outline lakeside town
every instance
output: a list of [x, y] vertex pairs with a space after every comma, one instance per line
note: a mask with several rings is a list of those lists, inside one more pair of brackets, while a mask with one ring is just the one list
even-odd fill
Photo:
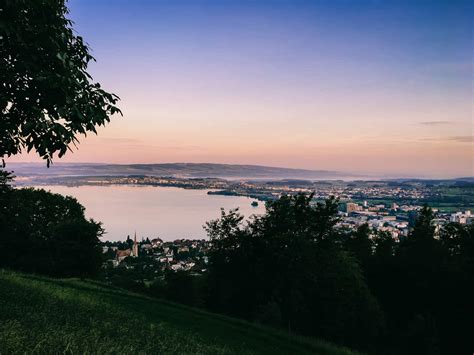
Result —
[[[337, 198], [342, 202], [351, 201], [362, 203], [366, 200], [368, 201], [384, 203], [389, 206], [393, 203], [413, 206], [426, 204], [444, 211], [460, 210], [474, 207], [474, 178], [470, 177], [456, 179], [438, 180], [408, 179], [373, 180], [368, 181], [362, 180], [351, 181], [335, 180], [273, 179], [244, 179], [234, 180], [219, 178], [195, 178], [171, 176], [76, 176], [38, 177], [25, 183], [27, 184], [77, 186], [90, 185], [95, 186], [124, 185], [174, 187], [188, 189], [198, 189], [209, 190], [208, 194], [250, 197], [262, 201], [275, 200], [284, 194], [313, 193], [316, 200], [323, 200], [333, 196]], [[18, 183], [22, 183], [22, 179], [18, 179]]]
[[199, 240], [193, 240], [181, 239], [169, 242], [165, 242], [160, 238], [144, 238], [137, 240], [136, 234], [132, 239], [129, 235], [124, 242], [115, 242], [107, 241], [103, 243], [103, 253], [105, 258], [104, 267], [109, 268], [123, 267], [126, 269], [133, 269], [137, 263], [133, 259], [145, 260], [149, 269], [158, 269], [161, 271], [168, 269], [174, 271], [182, 270], [185, 271], [192, 271], [196, 273], [205, 272], [208, 261], [207, 254], [210, 246], [210, 242], [203, 239]]
[[[189, 178], [169, 176], [64, 176], [43, 178], [35, 182], [46, 184], [73, 186], [110, 186], [119, 185], [172, 187], [177, 188], [206, 190], [209, 195], [242, 196], [253, 198], [252, 207], [277, 199], [282, 195], [313, 194], [313, 203], [317, 203], [333, 197], [338, 200], [338, 227], [349, 232], [354, 231], [362, 225], [367, 224], [372, 232], [371, 236], [375, 237], [380, 232], [387, 232], [397, 243], [408, 236], [423, 206], [427, 205], [432, 208], [435, 216], [432, 222], [437, 234], [449, 221], [464, 224], [474, 223], [474, 178], [467, 178], [444, 180], [423, 180], [419, 179], [367, 181], [349, 181], [335, 180], [315, 181], [299, 179], [261, 180], [229, 180], [221, 178]], [[120, 242], [104, 241], [103, 248], [106, 267], [132, 269], [140, 266], [145, 274], [151, 270], [158, 271], [170, 270], [175, 271], [181, 270], [199, 273], [206, 271], [210, 242], [203, 239], [180, 239], [170, 242], [169, 236], [139, 235]], [[141, 226], [134, 226], [139, 230]]]
[[[166, 271], [186, 271], [196, 274], [205, 273], [208, 262], [208, 255], [212, 242], [204, 239], [191, 240], [187, 239], [179, 239], [172, 241], [165, 241], [158, 237], [137, 237], [136, 232], [134, 237], [127, 236], [126, 241], [107, 241], [103, 242], [104, 269], [112, 270], [117, 268], [126, 271], [132, 270], [140, 274], [140, 279], [152, 279]], [[339, 203], [339, 209], [338, 214], [339, 220], [336, 227], [348, 233], [356, 231], [360, 226], [367, 224], [371, 231], [370, 238], [374, 238], [381, 232], [385, 232], [397, 243], [408, 237], [423, 207], [419, 205], [399, 205], [393, 201], [389, 206], [379, 203], [371, 203], [366, 200], [360, 204], [353, 202]], [[448, 213], [433, 209], [435, 216], [431, 223], [435, 229], [435, 238], [444, 225], [453, 222], [464, 225], [474, 223], [474, 214], [469, 210]]]

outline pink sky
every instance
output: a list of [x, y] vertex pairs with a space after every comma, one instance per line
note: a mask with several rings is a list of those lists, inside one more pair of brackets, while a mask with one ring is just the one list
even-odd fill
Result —
[[[125, 117], [117, 117], [96, 136], [83, 137], [78, 150], [65, 156], [61, 162], [150, 163], [171, 162], [203, 162], [251, 164], [378, 174], [431, 177], [474, 176], [472, 57], [472, 25], [461, 11], [445, 18], [446, 9], [433, 9], [432, 13], [423, 8], [391, 9], [345, 9], [344, 19], [328, 5], [322, 8], [291, 7], [271, 10], [249, 5], [227, 9], [223, 6], [206, 8], [162, 6], [149, 2], [129, 6], [135, 16], [129, 16], [123, 7], [109, 8], [104, 3], [73, 1], [69, 2], [76, 29], [89, 43], [98, 62], [89, 66], [95, 80], [122, 98], [120, 105]], [[7, 161], [39, 161], [34, 155], [20, 155]]]

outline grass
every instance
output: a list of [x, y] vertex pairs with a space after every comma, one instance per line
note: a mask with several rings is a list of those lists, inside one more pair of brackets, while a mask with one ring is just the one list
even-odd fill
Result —
[[317, 340], [288, 335], [270, 328], [215, 314], [142, 296], [92, 281], [83, 281], [76, 279], [54, 279], [0, 270], [0, 354], [22, 354], [26, 353], [45, 354], [57, 353], [70, 354], [82, 353], [107, 354], [324, 354], [355, 354], [349, 350]]

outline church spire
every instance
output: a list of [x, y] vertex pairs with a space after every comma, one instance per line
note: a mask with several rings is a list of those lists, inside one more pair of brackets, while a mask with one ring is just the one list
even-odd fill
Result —
[[132, 255], [135, 257], [138, 257], [138, 248], [136, 232], [135, 230], [134, 238], [134, 242], [132, 251]]

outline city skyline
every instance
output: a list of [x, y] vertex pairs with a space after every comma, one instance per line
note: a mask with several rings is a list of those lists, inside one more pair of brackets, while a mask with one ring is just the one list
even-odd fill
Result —
[[[258, 165], [428, 177], [473, 176], [472, 67], [472, 5], [468, 1], [437, 2], [356, 1], [312, 2], [261, 1], [257, 2], [177, 1], [176, 2], [74, 1], [69, 2], [71, 18], [78, 33], [88, 42], [97, 61], [89, 65], [91, 73], [106, 89], [119, 95], [124, 118], [114, 117], [109, 125], [99, 130], [99, 135], [82, 138], [78, 149], [57, 162], [148, 163], [175, 162], [205, 162]], [[40, 160], [31, 155], [11, 157], [7, 162]]]

